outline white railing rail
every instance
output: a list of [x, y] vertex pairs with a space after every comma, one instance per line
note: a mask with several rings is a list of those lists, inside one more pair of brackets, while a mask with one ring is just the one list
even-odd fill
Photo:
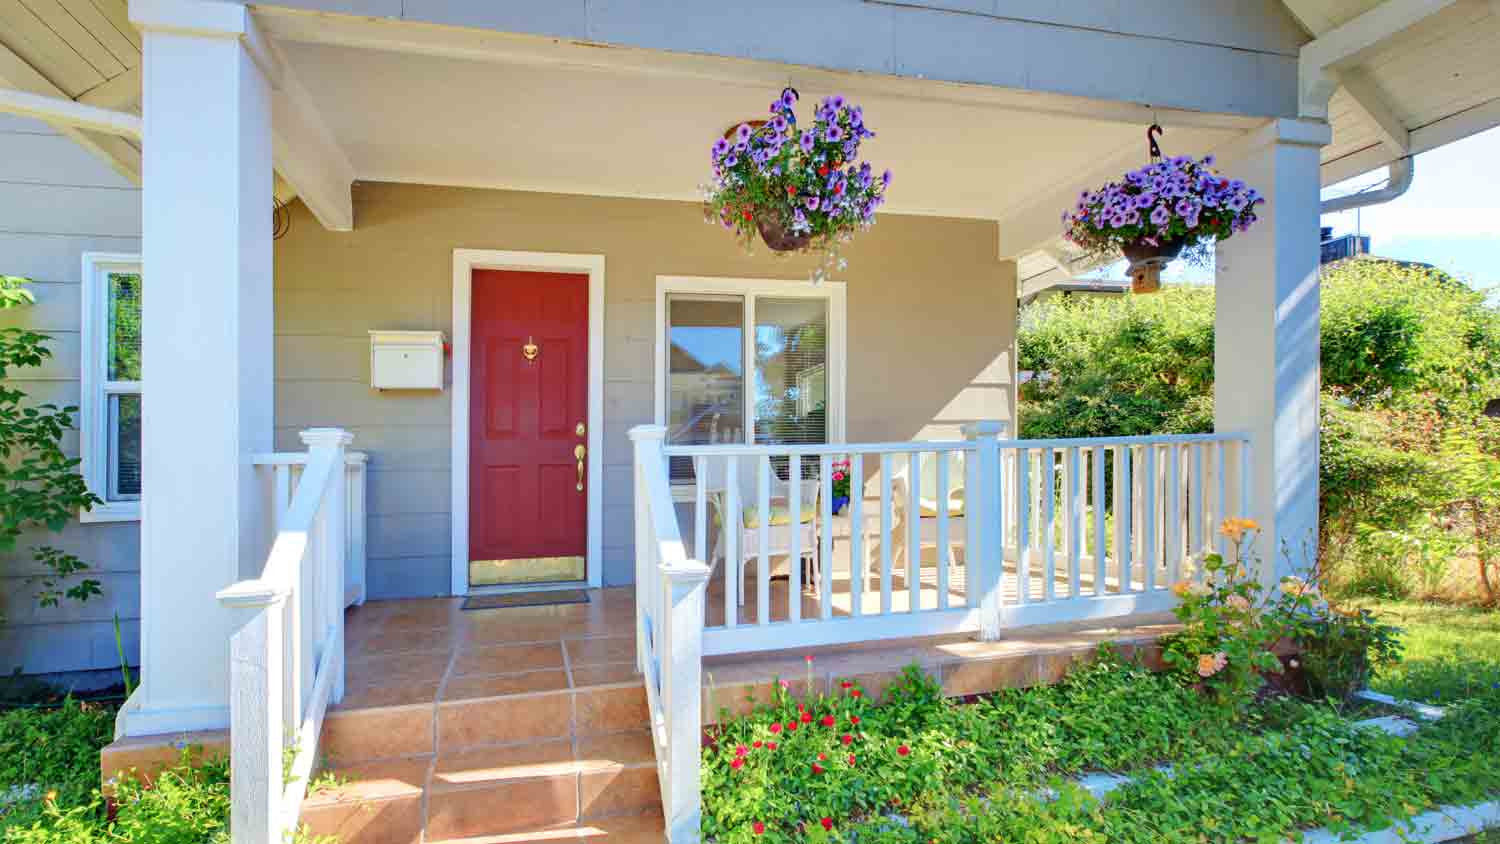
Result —
[[[310, 447], [305, 459], [271, 465], [301, 464], [294, 490], [287, 472], [288, 506], [280, 507], [281, 498], [272, 499], [277, 533], [259, 577], [237, 583], [217, 593], [222, 605], [248, 611], [246, 622], [230, 639], [231, 770], [231, 829], [234, 844], [282, 844], [287, 833], [296, 827], [312, 768], [326, 707], [342, 698], [344, 690], [344, 640], [345, 576], [348, 563], [348, 485], [345, 449], [353, 437], [343, 430], [323, 428], [304, 431], [300, 438]], [[292, 754], [288, 775], [284, 766], [284, 753]]]
[[[347, 562], [345, 576], [345, 606], [363, 605], [367, 597], [366, 502], [368, 454], [358, 451], [345, 451]], [[291, 504], [292, 492], [299, 480], [309, 459], [309, 452], [278, 452], [254, 455], [251, 463], [272, 468], [271, 488], [273, 532], [279, 532]]]
[[[707, 655], [974, 631], [991, 640], [1007, 627], [1076, 621], [1166, 610], [1173, 605], [1170, 585], [1196, 569], [1203, 553], [1223, 544], [1215, 528], [1226, 515], [1248, 513], [1249, 441], [1243, 434], [1210, 434], [1042, 440], [1002, 439], [1003, 423], [983, 422], [966, 426], [964, 441], [855, 444], [663, 446], [667, 458], [691, 459], [694, 469], [689, 509], [696, 558], [710, 564], [712, 597], [702, 642]], [[833, 513], [833, 466], [847, 459], [850, 497], [844, 514]]]
[[691, 844], [699, 840], [701, 813], [700, 777], [701, 707], [701, 666], [705, 593], [709, 571], [700, 558], [689, 559], [678, 526], [663, 447], [665, 427], [640, 425], [629, 432], [635, 448], [635, 529], [637, 608], [637, 660], [647, 691], [667, 836], [669, 844]]

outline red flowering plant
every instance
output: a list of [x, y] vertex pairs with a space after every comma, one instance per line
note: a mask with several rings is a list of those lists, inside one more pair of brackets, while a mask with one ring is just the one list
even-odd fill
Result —
[[864, 124], [863, 110], [837, 95], [823, 99], [810, 126], [799, 127], [795, 110], [798, 94], [788, 87], [770, 106], [770, 119], [742, 123], [714, 143], [710, 154], [713, 181], [704, 187], [706, 218], [735, 233], [748, 249], [758, 237], [777, 252], [809, 251], [823, 254], [824, 260], [814, 273], [814, 280], [824, 279], [831, 268], [844, 269], [845, 262], [838, 254], [839, 245], [873, 224], [876, 210], [884, 201], [892, 172], [876, 176], [870, 163], [857, 160], [862, 142], [876, 134]]
[[[770, 700], [759, 703], [748, 715], [736, 717], [723, 708], [702, 753], [703, 840], [743, 844], [788, 840], [819, 842], [846, 840], [846, 831], [865, 818], [887, 812], [935, 776], [938, 756], [926, 749], [921, 736], [909, 733], [906, 722], [891, 719], [906, 710], [890, 705], [900, 692], [877, 707], [855, 680], [835, 680], [828, 691], [818, 690], [811, 658], [803, 688], [816, 690], [800, 697], [792, 693], [794, 683], [775, 682]], [[936, 686], [916, 672], [921, 681]]]

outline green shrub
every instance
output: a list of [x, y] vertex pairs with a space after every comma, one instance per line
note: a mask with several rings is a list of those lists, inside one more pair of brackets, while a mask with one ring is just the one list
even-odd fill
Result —
[[42, 814], [45, 794], [51, 793], [58, 805], [73, 806], [91, 804], [91, 797], [100, 784], [99, 750], [112, 739], [114, 719], [113, 709], [68, 700], [60, 707], [53, 709], [16, 709], [0, 712], [0, 794], [35, 793], [30, 799], [20, 800], [0, 809], [0, 831], [19, 824], [30, 823]]

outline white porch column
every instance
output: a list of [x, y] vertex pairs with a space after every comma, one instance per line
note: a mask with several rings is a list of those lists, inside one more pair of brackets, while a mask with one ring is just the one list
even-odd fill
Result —
[[[1221, 432], [1248, 432], [1252, 438], [1250, 506], [1231, 503], [1230, 515], [1246, 511], [1263, 526], [1256, 550], [1266, 565], [1262, 579], [1271, 584], [1293, 569], [1306, 569], [1316, 552], [1318, 515], [1319, 357], [1319, 149], [1332, 139], [1327, 123], [1278, 118], [1251, 135], [1243, 153], [1224, 163], [1225, 172], [1262, 191], [1268, 199], [1258, 210], [1259, 223], [1221, 243], [1217, 249], [1215, 349], [1215, 427]], [[1237, 461], [1231, 461], [1229, 490], [1240, 490]]]
[[258, 42], [245, 6], [201, 0], [131, 0], [129, 17], [143, 32], [143, 259], [150, 292], [143, 313], [144, 372], [149, 385], [143, 409], [142, 632], [142, 688], [123, 719], [125, 732], [133, 736], [228, 726], [229, 638], [240, 618], [217, 602], [215, 592], [260, 570], [269, 542], [268, 502], [256, 483], [251, 454], [272, 450], [272, 153], [269, 85], [256, 57]]

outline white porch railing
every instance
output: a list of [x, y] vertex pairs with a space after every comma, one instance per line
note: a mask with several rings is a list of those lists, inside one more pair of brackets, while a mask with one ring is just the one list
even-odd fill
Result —
[[[650, 698], [669, 839], [674, 844], [698, 840], [701, 656], [972, 631], [992, 641], [1006, 628], [1107, 618], [1167, 610], [1176, 602], [1169, 588], [1176, 580], [1202, 574], [1197, 562], [1210, 550], [1224, 550], [1216, 527], [1228, 514], [1249, 514], [1250, 442], [1244, 434], [1217, 434], [1050, 440], [1001, 440], [1002, 423], [967, 425], [964, 441], [776, 446], [720, 445], [664, 446], [661, 426], [635, 427], [638, 658]], [[685, 548], [668, 472], [668, 459], [691, 459], [695, 474], [687, 510], [693, 550]], [[848, 459], [850, 499], [846, 513], [833, 513], [833, 466]]]
[[[291, 455], [262, 458], [255, 462], [276, 466], [271, 510], [277, 532], [260, 577], [237, 583], [217, 594], [221, 604], [249, 611], [247, 622], [231, 637], [231, 827], [234, 844], [282, 844], [285, 834], [296, 827], [315, 756], [326, 707], [342, 698], [344, 687], [343, 621], [347, 595], [345, 577], [350, 561], [350, 480], [345, 448], [353, 437], [340, 429], [312, 429], [300, 435], [310, 449], [303, 460]], [[363, 535], [363, 460], [357, 461], [360, 500], [359, 535]], [[288, 776], [284, 767], [284, 752], [292, 753]], [[298, 466], [295, 486], [291, 481], [293, 465]]]
[[[363, 605], [367, 596], [366, 513], [366, 485], [368, 454], [357, 451], [345, 451], [346, 498], [346, 529], [345, 606]], [[254, 465], [272, 467], [271, 485], [273, 532], [279, 533], [292, 501], [292, 493], [299, 482], [309, 458], [309, 452], [279, 452], [254, 456]]]

